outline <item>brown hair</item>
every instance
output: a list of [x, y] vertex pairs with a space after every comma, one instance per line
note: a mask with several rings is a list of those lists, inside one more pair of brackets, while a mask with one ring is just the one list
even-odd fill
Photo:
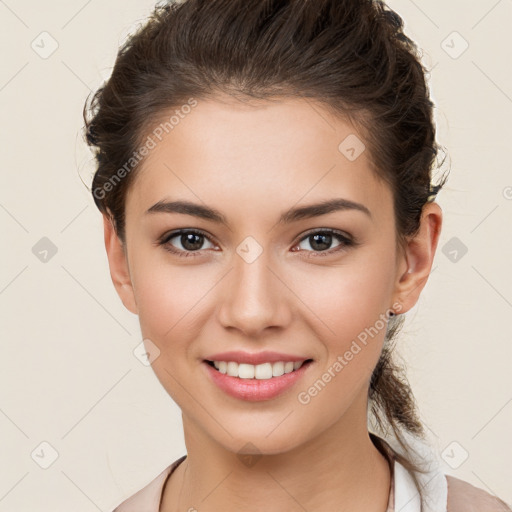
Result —
[[[441, 148], [436, 142], [433, 109], [418, 48], [404, 33], [402, 18], [379, 0], [186, 0], [156, 6], [150, 17], [120, 48], [111, 77], [83, 106], [87, 143], [94, 147], [97, 167], [91, 186], [96, 206], [111, 218], [121, 241], [125, 241], [125, 197], [141, 161], [134, 157], [152, 128], [173, 108], [188, 106], [196, 99], [217, 98], [222, 93], [245, 101], [293, 97], [311, 98], [339, 117], [352, 122], [365, 142], [375, 174], [387, 182], [393, 192], [397, 239], [400, 244], [417, 232], [423, 207], [445, 183], [446, 176], [436, 185], [432, 185], [432, 170]], [[391, 343], [403, 322], [403, 316], [390, 318], [383, 351], [371, 378], [369, 393], [370, 409], [381, 429], [391, 427], [400, 444], [409, 452], [400, 431], [424, 438], [424, 429], [417, 415], [414, 399], [403, 370], [393, 361]], [[410, 470], [422, 471], [411, 458], [397, 454], [397, 459]]]

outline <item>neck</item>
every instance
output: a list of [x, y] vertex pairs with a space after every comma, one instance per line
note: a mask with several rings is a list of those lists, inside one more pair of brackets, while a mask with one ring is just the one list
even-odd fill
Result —
[[361, 411], [357, 425], [347, 416], [304, 444], [284, 453], [255, 455], [251, 458], [242, 457], [212, 440], [206, 433], [184, 417], [184, 427], [187, 450], [187, 457], [177, 468], [165, 486], [160, 512], [191, 511], [211, 512], [220, 510], [227, 512], [243, 510], [249, 512], [261, 511], [274, 512], [293, 509], [310, 511], [331, 510], [342, 512], [384, 512], [387, 506], [390, 487], [390, 468], [387, 460], [374, 445], [369, 435], [366, 424], [366, 411]]

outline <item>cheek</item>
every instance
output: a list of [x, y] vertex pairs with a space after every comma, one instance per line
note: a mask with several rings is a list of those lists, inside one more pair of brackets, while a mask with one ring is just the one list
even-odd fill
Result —
[[[353, 258], [336, 267], [312, 266], [309, 272], [294, 281], [295, 290], [314, 314], [307, 315], [310, 329], [322, 343], [325, 356], [315, 375], [315, 380], [318, 384], [311, 394], [304, 388], [304, 400], [317, 403], [311, 409], [319, 407], [319, 412], [324, 405], [332, 400], [342, 409], [347, 406], [356, 394], [365, 388], [378, 361], [382, 349], [387, 327], [393, 287], [393, 269], [394, 261], [391, 254], [388, 258], [377, 256], [383, 252], [373, 250], [361, 251]], [[316, 389], [322, 389], [322, 397], [314, 398]]]
[[[338, 264], [330, 266], [326, 264], [293, 266], [281, 269], [281, 274], [293, 293], [283, 291], [283, 301], [289, 303], [299, 300], [295, 305], [302, 311], [300, 320], [308, 322], [317, 334], [336, 340], [340, 350], [352, 339], [375, 324], [381, 315], [390, 307], [393, 261], [391, 251], [378, 250], [373, 246], [355, 253]], [[213, 297], [220, 302], [224, 293], [219, 294], [218, 286], [223, 289], [222, 275], [210, 265], [178, 265], [171, 263], [165, 254], [155, 258], [154, 252], [140, 250], [131, 255], [131, 268], [142, 334], [163, 344], [193, 339], [194, 332], [200, 324], [197, 319], [204, 315], [204, 309], [212, 306]], [[389, 254], [388, 259], [381, 258], [381, 254]]]
[[382, 328], [382, 322], [378, 320], [388, 312], [392, 303], [393, 281], [393, 261], [390, 256], [385, 260], [376, 256], [378, 252], [373, 250], [360, 253], [339, 265], [331, 267], [321, 266], [311, 266], [308, 271], [294, 277], [292, 283], [293, 289], [312, 313], [318, 326], [323, 325], [321, 332], [327, 334], [328, 338], [335, 341], [341, 350], [352, 339], [357, 337], [360, 333], [377, 324], [377, 328]]
[[[209, 292], [214, 291], [215, 280], [207, 266], [194, 265], [186, 266], [180, 266], [170, 263], [165, 257], [159, 258], [149, 255], [140, 254], [133, 257], [133, 265], [132, 280], [134, 286], [140, 324], [143, 336], [154, 340], [158, 344], [166, 345], [172, 342], [173, 346], [181, 340], [189, 339], [194, 333], [194, 326], [198, 326], [194, 320]], [[185, 337], [181, 335], [187, 333]]]
[[[278, 298], [296, 313], [289, 328], [300, 332], [311, 340], [311, 348], [319, 358], [317, 369], [289, 400], [296, 413], [291, 416], [286, 428], [296, 433], [295, 442], [319, 434], [346, 413], [354, 402], [363, 403], [369, 378], [378, 360], [385, 332], [385, 323], [378, 319], [388, 306], [393, 260], [385, 261], [375, 255], [381, 252], [374, 249], [363, 251], [337, 265], [293, 265], [282, 267], [278, 273], [287, 286], [269, 286], [269, 293], [280, 294]], [[194, 385], [193, 366], [197, 348], [193, 341], [222, 331], [215, 319], [215, 312], [225, 297], [235, 290], [236, 281], [222, 279], [226, 270], [207, 265], [175, 265], [168, 260], [141, 253], [132, 257], [133, 267], [132, 277], [135, 287], [142, 335], [154, 342], [160, 349], [160, 355], [152, 364], [153, 371], [171, 397], [187, 415], [212, 428], [211, 419], [190, 395], [190, 386]], [[261, 441], [262, 424], [270, 431], [282, 418], [282, 413], [269, 410], [267, 417], [258, 412], [257, 422], [249, 411], [245, 416], [226, 407], [225, 419], [234, 433], [241, 432], [265, 443], [273, 443], [280, 449], [292, 440], [287, 432], [272, 436], [271, 440]], [[217, 397], [207, 385], [204, 390], [205, 403], [213, 402]], [[220, 430], [215, 434], [222, 438], [226, 435]], [[226, 443], [235, 441], [227, 438]]]
[[380, 356], [387, 328], [390, 292], [389, 267], [386, 265], [362, 266], [360, 272], [356, 272], [354, 267], [348, 266], [344, 268], [333, 269], [327, 286], [322, 286], [318, 278], [325, 275], [325, 268], [315, 274], [310, 272], [307, 279], [302, 281], [301, 290], [308, 299], [308, 306], [316, 313], [310, 317], [310, 328], [316, 335], [316, 342], [321, 341], [325, 355], [314, 374], [300, 389], [297, 399], [301, 411], [313, 417], [323, 418], [323, 427], [336, 421], [356, 402], [362, 404], [366, 396], [370, 378]]
[[[190, 400], [190, 396], [183, 388], [190, 378], [189, 372], [198, 362], [194, 360], [197, 354], [193, 341], [200, 338], [205, 319], [204, 307], [208, 300], [208, 294], [214, 292], [215, 280], [199, 267], [178, 267], [168, 263], [159, 265], [141, 265], [138, 272], [134, 273], [133, 280], [135, 284], [140, 327], [143, 338], [150, 340], [159, 350], [158, 357], [152, 361], [152, 368], [156, 376], [172, 398], [185, 411]], [[153, 346], [149, 345], [148, 350]]]

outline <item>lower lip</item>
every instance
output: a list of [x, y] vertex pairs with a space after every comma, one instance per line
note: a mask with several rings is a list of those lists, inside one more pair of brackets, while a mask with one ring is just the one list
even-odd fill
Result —
[[210, 377], [217, 386], [227, 394], [235, 398], [251, 401], [260, 401], [269, 400], [276, 397], [292, 387], [305, 373], [311, 365], [312, 361], [303, 364], [299, 369], [283, 375], [279, 377], [274, 377], [270, 379], [244, 379], [227, 375], [220, 372], [206, 362], [203, 363]]

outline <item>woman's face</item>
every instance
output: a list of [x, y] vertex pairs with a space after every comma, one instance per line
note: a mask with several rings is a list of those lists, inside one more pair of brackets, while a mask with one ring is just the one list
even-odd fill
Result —
[[[121, 264], [109, 253], [114, 280], [125, 305], [139, 316], [142, 334], [150, 354], [158, 355], [151, 364], [162, 385], [181, 408], [185, 424], [235, 453], [251, 442], [260, 453], [279, 453], [303, 444], [330, 429], [366, 427], [366, 398], [369, 380], [381, 352], [390, 307], [400, 314], [411, 308], [418, 294], [405, 298], [407, 259], [396, 252], [395, 223], [391, 190], [370, 171], [369, 156], [353, 127], [331, 116], [317, 104], [298, 99], [256, 106], [201, 100], [161, 141], [152, 134], [155, 144], [126, 197], [126, 260]], [[282, 355], [262, 357], [270, 363], [282, 360], [313, 360], [301, 369], [299, 376], [249, 380], [222, 374], [204, 361], [229, 350], [255, 354], [268, 350]], [[223, 220], [176, 211], [171, 206], [149, 211], [155, 203], [188, 202], [202, 211], [214, 210]], [[307, 207], [333, 200], [351, 202], [318, 215]], [[122, 265], [126, 264], [126, 282], [122, 283]], [[176, 230], [192, 230], [196, 233], [175, 234]], [[282, 391], [278, 382], [290, 381]]]

